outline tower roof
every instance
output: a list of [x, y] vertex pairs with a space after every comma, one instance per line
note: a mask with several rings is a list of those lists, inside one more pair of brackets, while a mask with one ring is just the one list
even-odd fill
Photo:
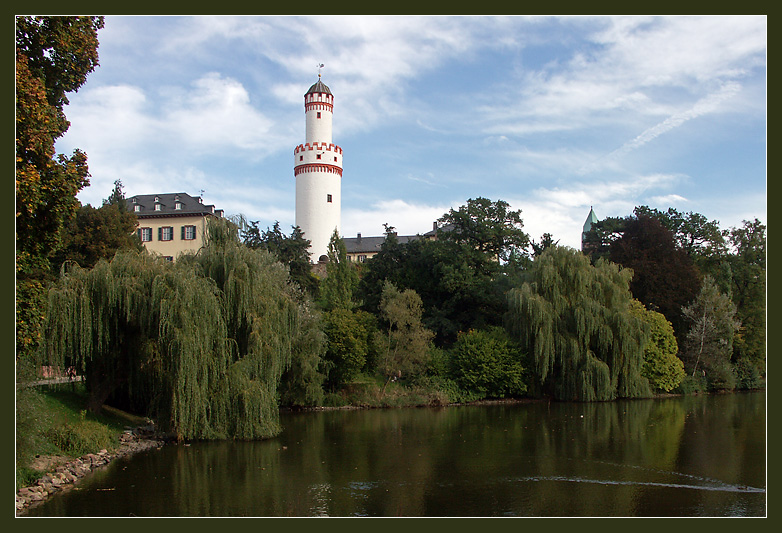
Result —
[[584, 224], [583, 229], [584, 234], [590, 230], [592, 225], [599, 221], [594, 212], [591, 206], [590, 211], [588, 216]]
[[332, 94], [329, 88], [321, 81], [319, 76], [317, 83], [313, 84], [305, 94], [318, 93]]

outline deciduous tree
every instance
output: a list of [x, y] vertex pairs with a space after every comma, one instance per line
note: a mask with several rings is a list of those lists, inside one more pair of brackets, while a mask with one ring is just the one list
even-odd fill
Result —
[[130, 249], [141, 251], [143, 247], [136, 234], [137, 218], [135, 214], [127, 210], [121, 181], [117, 180], [113, 191], [100, 208], [94, 208], [90, 205], [82, 206], [68, 225], [63, 238], [63, 246], [52, 258], [53, 272], [58, 273], [64, 261], [74, 261], [84, 268], [92, 268], [100, 258], [110, 259], [117, 250]]
[[400, 291], [391, 282], [385, 282], [380, 307], [381, 319], [387, 326], [385, 333], [378, 332], [377, 344], [379, 349], [378, 370], [387, 378], [382, 393], [390, 380], [404, 376], [416, 375], [424, 370], [426, 363], [433, 334], [424, 327], [421, 320], [423, 310], [420, 297], [411, 289]]
[[688, 366], [688, 371], [694, 376], [699, 372], [703, 371], [713, 388], [724, 388], [731, 389], [736, 385], [730, 363], [733, 350], [733, 338], [740, 325], [739, 321], [735, 318], [736, 307], [728, 296], [721, 293], [711, 277], [707, 276], [696, 299], [684, 309], [683, 313], [689, 324], [683, 352], [684, 359]]
[[662, 225], [658, 219], [643, 215], [626, 219], [622, 235], [610, 244], [610, 261], [632, 270], [634, 274], [629, 286], [633, 296], [640, 301], [649, 309], [660, 312], [672, 323], [677, 339], [683, 339], [687, 328], [682, 315], [682, 308], [692, 302], [700, 287], [700, 277], [691, 257], [677, 245], [673, 233]]
[[280, 431], [277, 387], [297, 350], [301, 351], [312, 334], [306, 306], [289, 284], [287, 270], [268, 252], [248, 249], [239, 242], [237, 229], [224, 219], [209, 220], [205, 247], [196, 254], [180, 256], [175, 263], [136, 252], [118, 252], [111, 261], [101, 259], [91, 271], [75, 266], [67, 271], [50, 293], [45, 352], [47, 362], [76, 367], [84, 372], [90, 396], [89, 408], [96, 411], [110, 395], [137, 411], [153, 418], [164, 428], [184, 439], [236, 438], [251, 439], [273, 436]]
[[523, 350], [529, 354], [534, 362], [534, 375], [543, 392], [562, 400], [596, 401], [613, 399], [617, 397], [642, 397], [650, 395], [649, 381], [641, 375], [643, 360], [643, 344], [647, 334], [644, 323], [630, 312], [632, 297], [628, 286], [633, 272], [601, 259], [593, 267], [587, 257], [573, 249], [556, 246], [549, 248], [535, 260], [524, 284], [508, 293], [509, 309], [506, 322], [507, 329], [520, 343]]
[[672, 326], [668, 320], [660, 313], [648, 310], [639, 301], [634, 300], [631, 305], [631, 312], [647, 324], [649, 331], [649, 336], [644, 347], [644, 360], [641, 375], [647, 379], [654, 390], [658, 391], [669, 392], [677, 387], [685, 376], [684, 366], [682, 360], [678, 358], [678, 346]]
[[17, 357], [30, 354], [39, 345], [45, 306], [44, 297], [45, 289], [50, 280], [50, 256], [60, 248], [63, 228], [79, 207], [76, 195], [80, 189], [87, 185], [89, 176], [86, 155], [77, 149], [70, 157], [55, 154], [55, 142], [70, 127], [63, 110], [68, 101], [66, 94], [77, 90], [86, 80], [87, 76], [98, 64], [98, 49], [97, 31], [103, 27], [103, 17], [24, 17], [16, 17], [16, 235]]

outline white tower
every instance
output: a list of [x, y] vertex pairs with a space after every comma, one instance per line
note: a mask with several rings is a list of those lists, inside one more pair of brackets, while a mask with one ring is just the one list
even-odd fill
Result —
[[297, 146], [294, 151], [294, 173], [296, 181], [295, 222], [302, 230], [305, 238], [311, 241], [310, 252], [311, 261], [316, 262], [327, 254], [329, 241], [335, 229], [340, 232], [341, 205], [342, 148], [332, 143], [333, 96], [329, 88], [321, 82], [319, 73], [319, 80], [305, 93], [306, 142]]

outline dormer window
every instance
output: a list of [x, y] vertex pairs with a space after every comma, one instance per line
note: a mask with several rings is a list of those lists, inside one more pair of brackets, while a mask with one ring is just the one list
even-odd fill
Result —
[[175, 204], [175, 210], [181, 210], [183, 205], [181, 202], [177, 201]]
[[155, 202], [159, 202], [159, 197], [157, 196], [155, 196], [154, 200]]
[[156, 203], [154, 207], [155, 212], [156, 211], [160, 211], [161, 209], [161, 204], [157, 203]]
[[134, 207], [134, 211], [136, 212], [140, 212], [141, 210], [141, 206], [139, 205], [135, 205]]

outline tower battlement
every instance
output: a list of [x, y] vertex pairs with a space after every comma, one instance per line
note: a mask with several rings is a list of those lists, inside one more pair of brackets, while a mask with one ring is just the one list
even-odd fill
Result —
[[306, 143], [298, 145], [295, 149], [294, 154], [306, 151], [321, 150], [338, 153], [338, 154], [342, 155], [342, 148], [337, 145], [333, 143], [327, 143], [323, 142], [321, 143], [316, 142], [312, 143]]

